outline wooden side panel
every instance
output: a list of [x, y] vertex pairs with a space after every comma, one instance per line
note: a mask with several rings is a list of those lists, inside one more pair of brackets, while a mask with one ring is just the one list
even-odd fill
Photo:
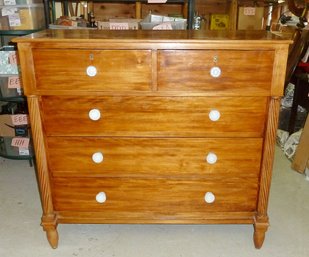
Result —
[[[33, 53], [36, 75], [37, 89], [54, 90], [90, 90], [105, 91], [126, 90], [149, 91], [152, 83], [151, 60], [151, 50], [142, 50], [138, 51], [132, 50], [128, 51], [122, 50], [115, 50], [111, 51], [107, 50], [43, 50], [34, 49]], [[89, 66], [94, 66], [97, 71], [96, 75], [92, 77], [88, 76], [86, 71]]]
[[[93, 138], [57, 137], [47, 137], [47, 144], [49, 155], [49, 166], [54, 176], [106, 177], [110, 176], [117, 177], [137, 176], [150, 177], [189, 177], [196, 178], [201, 177], [209, 179], [214, 176], [231, 177], [244, 177], [259, 178], [262, 143], [262, 139], [188, 139], [182, 138], [174, 139], [152, 138], [148, 139], [138, 138]], [[215, 153], [218, 159], [216, 163], [210, 165], [206, 160], [208, 153]], [[103, 157], [102, 163], [94, 163], [92, 160], [92, 155], [97, 152], [102, 153]]]
[[[179, 137], [201, 137], [208, 136], [229, 137], [233, 136], [242, 137], [262, 137], [264, 130], [264, 125], [267, 99], [263, 97], [240, 97], [238, 98], [226, 97], [142, 97], [89, 97], [78, 98], [74, 97], [65, 97], [47, 96], [42, 98], [42, 102], [44, 126], [47, 135], [68, 135], [72, 136], [76, 135], [107, 136], [143, 136], [154, 137], [158, 136]], [[89, 111], [94, 108], [100, 110], [101, 114], [101, 120], [94, 121], [89, 119]], [[216, 122], [209, 120], [209, 112], [214, 109], [218, 110], [221, 114], [220, 119]]]
[[[192, 218], [202, 218], [206, 216], [208, 212], [225, 211], [235, 212], [246, 211], [254, 211], [256, 208], [257, 183], [252, 182], [230, 183], [226, 181], [222, 182], [209, 182], [202, 180], [189, 181], [181, 180], [165, 180], [121, 179], [61, 178], [55, 178], [54, 183], [55, 189], [53, 197], [54, 197], [55, 207], [57, 211], [99, 211], [103, 213], [107, 219], [116, 218], [130, 219], [130, 215], [137, 216], [143, 219], [170, 219], [181, 216], [185, 219]], [[205, 202], [204, 197], [206, 192], [212, 192], [215, 196], [215, 201], [209, 205]], [[100, 192], [104, 192], [106, 196], [106, 202], [101, 204], [96, 201], [96, 195]]]
[[[272, 78], [271, 70], [273, 69], [274, 51], [232, 51], [216, 50], [202, 51], [194, 50], [190, 51], [186, 50], [166, 50], [159, 51], [158, 62], [158, 91], [193, 91], [198, 92], [205, 91], [227, 92], [237, 95], [269, 95], [270, 93]], [[215, 78], [211, 76], [210, 71], [214, 67], [219, 67], [221, 70], [221, 75]]]

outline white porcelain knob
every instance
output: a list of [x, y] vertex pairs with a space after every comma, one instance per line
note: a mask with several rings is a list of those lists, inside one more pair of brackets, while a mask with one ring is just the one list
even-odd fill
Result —
[[213, 78], [217, 78], [221, 76], [221, 69], [219, 67], [215, 66], [216, 67], [212, 67], [210, 70], [210, 74]]
[[209, 119], [212, 121], [217, 121], [220, 119], [220, 115], [221, 116], [219, 111], [217, 110], [211, 110], [209, 113]]
[[204, 197], [205, 202], [208, 203], [213, 203], [215, 200], [215, 195], [211, 192], [207, 192]]
[[104, 157], [102, 153], [101, 152], [97, 152], [92, 155], [92, 159], [94, 163], [99, 163], [103, 162]]
[[207, 156], [206, 155], [206, 160], [208, 164], [214, 164], [218, 161], [216, 160], [218, 159], [216, 154], [212, 152], [209, 152]]
[[96, 196], [96, 201], [99, 203], [104, 203], [107, 199], [105, 192], [99, 192]]
[[101, 114], [99, 109], [91, 109], [89, 112], [89, 118], [94, 121], [96, 121], [100, 119], [101, 118]]
[[97, 70], [95, 66], [88, 66], [86, 70], [86, 74], [90, 77], [92, 77], [96, 76], [97, 72]]

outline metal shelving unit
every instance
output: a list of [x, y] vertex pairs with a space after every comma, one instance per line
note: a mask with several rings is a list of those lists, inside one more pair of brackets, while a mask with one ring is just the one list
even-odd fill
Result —
[[[0, 77], [0, 102], [1, 110], [0, 115], [5, 118], [1, 120], [2, 124], [0, 124], [1, 128], [0, 139], [0, 156], [5, 158], [17, 160], [29, 160], [30, 166], [34, 165], [33, 164], [34, 155], [31, 142], [30, 130], [28, 122], [13, 122], [15, 118], [23, 118], [26, 116], [10, 116], [13, 115], [19, 114], [23, 115], [28, 113], [27, 108], [27, 102], [20, 87], [20, 82], [16, 82], [16, 81], [20, 75], [17, 67], [13, 64], [3, 62], [2, 65]], [[8, 46], [4, 47], [1, 47], [1, 51], [8, 52], [8, 55], [5, 54], [1, 57], [10, 58], [12, 57], [6, 57], [17, 49], [13, 46]], [[25, 148], [19, 148], [20, 144], [13, 144], [13, 139], [16, 142], [29, 142], [29, 146]], [[19, 35], [28, 32], [22, 31], [23, 32], [13, 31], [13, 33], [8, 33], [12, 31], [6, 31], [4, 35]], [[6, 74], [11, 71], [14, 74]], [[10, 70], [9, 66], [15, 67]], [[5, 59], [1, 60], [5, 62]]]

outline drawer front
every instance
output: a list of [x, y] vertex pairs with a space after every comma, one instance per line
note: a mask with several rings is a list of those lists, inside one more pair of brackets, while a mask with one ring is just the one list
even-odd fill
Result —
[[[240, 212], [244, 211], [248, 212], [256, 210], [256, 200], [258, 188], [257, 183], [247, 183], [239, 180], [239, 183], [223, 182], [210, 182], [203, 180], [186, 181], [184, 180], [166, 180], [160, 179], [156, 180], [138, 179], [114, 179], [110, 178], [104, 179], [55, 178], [53, 181], [53, 195], [54, 209], [57, 211], [82, 211], [101, 212], [106, 218], [115, 219], [119, 218], [128, 219], [134, 216], [143, 219], [174, 218], [179, 216], [202, 219], [207, 217], [207, 213], [216, 212]], [[209, 192], [207, 199], [208, 203], [204, 200], [207, 192]]]
[[[266, 109], [267, 105], [267, 98], [259, 97], [241, 97], [237, 98], [227, 97], [123, 97], [85, 97], [81, 98], [73, 97], [65, 97], [47, 96], [42, 98], [42, 115], [44, 123], [44, 129], [47, 135], [60, 135], [123, 136], [147, 136], [151, 137], [158, 136], [183, 137], [209, 137], [213, 136], [224, 137], [234, 136], [241, 137], [259, 137], [263, 136]], [[210, 118], [220, 118], [216, 121], [211, 120]]]
[[[42, 90], [96, 90], [103, 91], [126, 90], [145, 91], [150, 90], [152, 77], [151, 72], [151, 51], [147, 50], [138, 51], [130, 50], [75, 50], [50, 50], [34, 49], [33, 54], [37, 89]], [[92, 76], [87, 75], [87, 67], [94, 66], [88, 69], [88, 74], [93, 75], [95, 66], [96, 74]]]
[[[206, 92], [217, 91], [232, 95], [269, 95], [271, 86], [274, 55], [274, 51], [229, 51], [220, 50], [216, 51], [194, 50], [168, 50], [164, 51], [160, 51], [158, 57], [158, 91], [181, 91]], [[211, 68], [218, 67], [222, 73], [218, 73], [218, 69], [213, 69], [214, 78], [211, 74]]]
[[262, 139], [196, 139], [174, 138], [167, 139], [153, 138], [87, 138], [65, 137], [48, 137], [46, 141], [47, 143], [49, 167], [54, 177], [67, 176], [87, 176], [124, 177], [128, 176], [133, 177], [144, 176], [142, 177], [171, 176], [176, 177], [207, 178], [216, 176], [227, 177], [248, 177], [257, 179], [259, 175], [262, 146]]

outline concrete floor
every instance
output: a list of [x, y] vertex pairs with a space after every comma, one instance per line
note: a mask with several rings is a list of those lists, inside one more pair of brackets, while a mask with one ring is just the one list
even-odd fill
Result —
[[28, 162], [24, 161], [13, 161], [0, 158], [0, 257], [49, 257], [53, 256], [62, 257], [76, 256], [83, 257], [129, 257], [133, 256], [154, 257], [211, 257], [253, 257], [257, 256], [270, 257], [309, 257], [309, 183], [304, 176], [295, 172], [290, 169], [290, 163], [277, 148], [269, 209], [269, 213], [271, 225], [267, 233], [263, 247], [259, 251], [254, 248], [252, 239], [253, 231], [253, 225], [58, 225], [59, 238], [59, 248], [54, 250], [48, 245], [45, 234], [40, 226], [41, 209], [35, 176], [34, 169], [29, 167]]

